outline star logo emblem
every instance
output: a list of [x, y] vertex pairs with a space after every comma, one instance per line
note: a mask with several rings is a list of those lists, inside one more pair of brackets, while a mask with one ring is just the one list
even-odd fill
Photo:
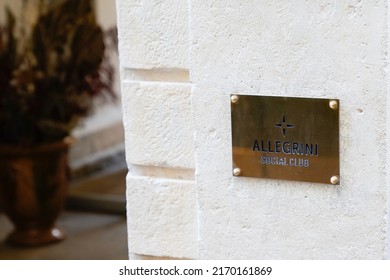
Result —
[[285, 115], [283, 115], [282, 120], [281, 124], [280, 122], [274, 125], [282, 130], [283, 137], [287, 136], [286, 135], [286, 129], [291, 128], [295, 127], [294, 126], [294, 125], [287, 123]]

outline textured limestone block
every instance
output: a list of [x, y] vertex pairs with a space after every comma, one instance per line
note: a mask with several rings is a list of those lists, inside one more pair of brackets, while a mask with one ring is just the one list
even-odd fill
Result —
[[[214, 1], [192, 0], [190, 4], [190, 70], [193, 87], [193, 101], [198, 199], [200, 244], [199, 258], [265, 259], [379, 259], [385, 257], [386, 245], [387, 187], [390, 175], [386, 175], [388, 138], [386, 134], [386, 115], [389, 109], [386, 72], [387, 51], [386, 2], [350, 1]], [[321, 184], [232, 177], [230, 106], [230, 94], [237, 92], [256, 95], [327, 98], [340, 98], [340, 135], [341, 183], [338, 187]]]
[[119, 37], [119, 46], [121, 54], [121, 66], [124, 68], [138, 68], [142, 69], [165, 68], [184, 69], [188, 68], [188, 1], [178, 0], [172, 0], [168, 1], [162, 0], [151, 1], [145, 0], [117, 0], [118, 25]]
[[133, 177], [128, 174], [127, 183], [127, 207], [129, 246], [129, 254], [136, 254], [158, 256], [165, 256], [179, 258], [197, 258], [196, 196], [193, 181], [164, 179], [160, 178], [140, 177]]
[[194, 150], [190, 96], [191, 88], [190, 84], [172, 83], [134, 82], [127, 82], [122, 84], [126, 149], [128, 164], [133, 164], [153, 166], [187, 168], [194, 168]]

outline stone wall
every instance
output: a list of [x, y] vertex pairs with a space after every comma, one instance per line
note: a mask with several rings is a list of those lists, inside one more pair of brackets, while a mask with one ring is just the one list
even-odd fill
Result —
[[187, 1], [176, 0], [172, 1], [117, 1], [120, 55], [121, 78], [126, 144], [126, 154], [129, 171], [127, 178], [128, 218], [128, 228], [130, 253], [157, 256], [170, 256], [180, 258], [197, 258], [196, 196], [194, 177], [195, 162], [191, 102], [191, 85], [189, 77], [188, 46], [188, 8]]
[[[277, 1], [203, 0], [176, 1], [117, 0], [126, 149], [129, 172], [127, 180], [128, 193], [129, 249], [133, 258], [142, 255], [206, 259], [376, 259], [389, 258], [389, 177], [388, 128], [389, 106], [388, 95], [389, 81], [387, 72], [388, 56], [388, 1]], [[230, 105], [230, 95], [237, 92], [251, 95], [325, 98], [340, 99], [340, 146], [341, 182], [339, 186], [321, 184], [232, 177]]]

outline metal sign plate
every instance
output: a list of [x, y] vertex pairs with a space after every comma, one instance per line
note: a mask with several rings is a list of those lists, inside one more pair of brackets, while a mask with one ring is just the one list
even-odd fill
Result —
[[256, 96], [240, 95], [231, 95], [232, 146], [233, 154], [233, 175], [249, 177], [277, 179], [333, 184], [339, 184], [340, 179], [339, 168], [339, 99], [325, 99], [303, 98]]

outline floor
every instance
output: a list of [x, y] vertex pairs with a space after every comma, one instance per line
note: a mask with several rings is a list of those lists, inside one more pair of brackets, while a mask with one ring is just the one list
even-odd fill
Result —
[[105, 174], [101, 174], [77, 181], [72, 183], [69, 193], [69, 198], [67, 204], [67, 209], [59, 218], [58, 225], [66, 232], [67, 238], [62, 242], [42, 247], [25, 249], [12, 247], [4, 242], [8, 234], [12, 230], [12, 226], [4, 214], [0, 214], [0, 259], [5, 260], [66, 260], [68, 259], [79, 260], [85, 259], [90, 260], [122, 260], [128, 259], [127, 238], [125, 210], [125, 175], [126, 171], [121, 170]]

